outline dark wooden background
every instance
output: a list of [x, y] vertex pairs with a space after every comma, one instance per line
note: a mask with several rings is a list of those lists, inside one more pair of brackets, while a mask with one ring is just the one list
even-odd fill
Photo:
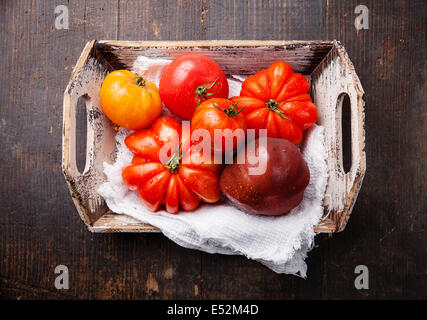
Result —
[[[207, 1], [4, 1], [0, 2], [0, 265], [0, 299], [171, 298], [232, 298], [276, 299], [293, 298], [347, 299], [426, 298], [426, 143], [426, 1], [362, 1], [370, 9], [370, 30], [356, 31], [354, 9], [361, 1]], [[212, 255], [182, 248], [161, 235], [109, 234], [91, 234], [86, 230], [75, 209], [61, 171], [62, 103], [63, 92], [85, 43], [91, 39], [151, 40], [246, 39], [325, 40], [338, 39], [345, 45], [365, 89], [367, 173], [350, 221], [345, 231], [332, 237], [321, 235], [316, 238], [317, 247], [308, 254], [308, 279], [276, 274], [258, 263], [239, 256]], [[70, 273], [70, 290], [57, 291], [54, 286], [54, 268], [60, 264], [68, 265]], [[361, 264], [367, 265], [370, 272], [370, 290], [356, 290], [354, 268]], [[69, 6], [70, 30], [56, 30], [54, 8], [60, 4]]]

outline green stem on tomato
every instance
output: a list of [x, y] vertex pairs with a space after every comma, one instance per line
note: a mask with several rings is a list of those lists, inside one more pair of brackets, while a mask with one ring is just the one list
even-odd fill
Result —
[[145, 87], [146, 83], [145, 79], [141, 76], [138, 74], [136, 74], [136, 77], [135, 84], [142, 87]]
[[136, 77], [135, 84], [141, 87], [145, 88], [150, 95], [151, 96], [152, 96], [151, 92], [147, 86], [146, 88], [146, 81], [143, 77], [138, 74], [136, 74]]
[[182, 143], [180, 143], [178, 149], [174, 152], [169, 160], [166, 165], [166, 168], [172, 173], [176, 173], [180, 167], [180, 163], [183, 154], [182, 151], [180, 153], [180, 149], [182, 145]]
[[278, 115], [284, 119], [291, 120], [289, 116], [283, 111], [279, 109], [279, 103], [273, 99], [271, 99], [266, 102], [266, 104], [267, 108], [272, 111], [276, 112]]
[[226, 114], [227, 117], [231, 118], [236, 116], [246, 108], [246, 107], [241, 108], [243, 109], [238, 110], [238, 107], [237, 102], [235, 102], [228, 108], [223, 108], [225, 109], [218, 107], [214, 102], [213, 105], [214, 107], [222, 111]]
[[200, 104], [201, 100], [201, 98], [207, 98], [216, 94], [220, 91], [218, 90], [217, 92], [213, 93], [209, 93], [206, 91], [212, 89], [216, 82], [218, 81], [219, 77], [215, 79], [209, 87], [207, 87], [207, 85], [210, 81], [207, 82], [202, 85], [197, 87], [195, 91], [196, 96], [198, 97], [198, 101], [196, 106], [196, 110]]

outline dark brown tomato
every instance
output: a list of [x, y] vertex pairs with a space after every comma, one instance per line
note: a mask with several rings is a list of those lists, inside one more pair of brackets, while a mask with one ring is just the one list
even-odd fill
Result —
[[[308, 184], [310, 179], [310, 173], [307, 165], [297, 147], [292, 143], [285, 139], [273, 138], [267, 138], [267, 142], [265, 146], [257, 139], [247, 145], [246, 151], [255, 148], [255, 155], [259, 158], [259, 163], [251, 164], [248, 160], [248, 154], [245, 154], [245, 164], [239, 164], [235, 163], [225, 167], [220, 178], [220, 183], [221, 189], [228, 199], [241, 210], [250, 213], [275, 216], [285, 214], [300, 204], [303, 198], [304, 191]], [[256, 170], [258, 174], [253, 174], [256, 168], [260, 169], [265, 168], [265, 170]], [[265, 166], [259, 164], [264, 162]]]

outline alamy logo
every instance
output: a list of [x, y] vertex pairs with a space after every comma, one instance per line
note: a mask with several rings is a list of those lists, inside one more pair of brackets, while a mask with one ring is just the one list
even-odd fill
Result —
[[356, 7], [354, 13], [359, 14], [355, 19], [354, 24], [356, 29], [359, 30], [365, 29], [369, 29], [369, 10], [367, 6], [363, 5], [359, 5], [357, 6]]
[[[260, 152], [267, 149], [267, 129], [247, 129], [245, 138], [245, 131], [241, 129], [237, 129], [233, 130], [229, 129], [215, 129], [213, 135], [208, 130], [200, 128], [191, 131], [190, 121], [183, 121], [181, 135], [175, 130], [171, 130], [171, 139], [160, 148], [159, 155], [160, 161], [164, 164], [170, 163], [171, 158], [175, 157], [182, 161], [183, 164], [200, 164], [202, 163], [229, 164], [235, 163], [240, 164], [248, 163], [251, 165], [248, 169], [248, 175], [260, 175], [264, 174], [267, 168], [267, 157]], [[236, 157], [234, 157], [233, 150], [235, 144], [238, 148]], [[258, 150], [256, 150], [255, 143], [249, 143], [258, 138]], [[196, 142], [192, 150], [190, 147], [190, 141]], [[203, 155], [201, 158], [196, 156], [201, 153]], [[223, 162], [223, 153], [226, 155]]]
[[365, 289], [365, 290], [369, 289], [369, 271], [367, 266], [365, 265], [359, 265], [355, 267], [354, 273], [359, 275], [355, 278], [354, 284], [356, 289], [358, 290]]
[[63, 289], [69, 289], [69, 274], [68, 267], [64, 265], [57, 265], [55, 269], [55, 274], [59, 274], [55, 279], [54, 285], [56, 289], [60, 290]]
[[69, 29], [69, 18], [68, 7], [64, 5], [58, 5], [54, 10], [55, 15], [57, 15], [55, 19], [55, 27], [57, 30], [64, 29]]

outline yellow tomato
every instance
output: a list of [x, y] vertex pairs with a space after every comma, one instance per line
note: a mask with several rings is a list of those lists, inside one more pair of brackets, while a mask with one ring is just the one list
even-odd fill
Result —
[[159, 116], [161, 112], [162, 105], [158, 89], [155, 84], [146, 80], [140, 76], [127, 70], [119, 70], [111, 72], [104, 80], [100, 92], [100, 103], [104, 112], [109, 119], [116, 124], [128, 129], [136, 130], [148, 127]]

